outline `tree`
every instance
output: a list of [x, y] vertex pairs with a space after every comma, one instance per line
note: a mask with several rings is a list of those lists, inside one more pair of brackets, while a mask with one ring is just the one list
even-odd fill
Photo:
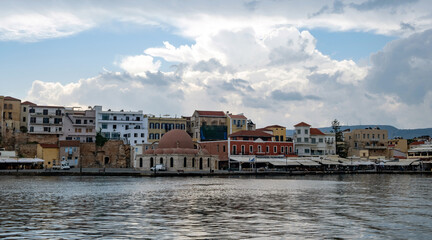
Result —
[[105, 146], [104, 145], [108, 140], [108, 138], [104, 137], [101, 132], [101, 129], [98, 133], [97, 131], [96, 138], [96, 142], [95, 140], [96, 146], [101, 147]]
[[347, 157], [346, 146], [343, 140], [343, 135], [341, 131], [340, 130], [340, 124], [338, 120], [336, 119], [332, 121], [332, 127], [334, 134], [335, 132], [336, 144], [336, 154], [337, 154], [341, 157]]

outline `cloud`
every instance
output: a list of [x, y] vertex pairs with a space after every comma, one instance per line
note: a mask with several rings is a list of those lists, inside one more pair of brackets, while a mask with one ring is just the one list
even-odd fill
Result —
[[140, 55], [136, 56], [130, 56], [123, 58], [120, 64], [120, 67], [126, 71], [133, 74], [141, 75], [145, 75], [145, 72], [157, 72], [159, 69], [161, 65], [160, 61], [153, 62], [153, 58], [151, 56], [145, 55]]
[[392, 8], [397, 7], [402, 5], [411, 4], [419, 1], [417, 0], [369, 0], [359, 4], [351, 3], [349, 6], [357, 10], [362, 11], [367, 11], [374, 10], [382, 8]]
[[396, 40], [387, 45], [383, 50], [371, 56], [372, 66], [367, 75], [366, 80], [367, 87], [372, 91], [376, 93], [392, 94], [397, 96], [404, 102], [411, 105], [421, 103], [429, 90], [432, 89], [432, 83], [431, 79], [432, 73], [432, 30], [428, 30], [421, 33], [414, 34], [407, 38]]
[[302, 95], [301, 93], [297, 92], [284, 92], [280, 90], [276, 90], [272, 92], [271, 91], [271, 95], [274, 100], [285, 101], [295, 101], [314, 100], [321, 100], [321, 98], [317, 96], [311, 95]]

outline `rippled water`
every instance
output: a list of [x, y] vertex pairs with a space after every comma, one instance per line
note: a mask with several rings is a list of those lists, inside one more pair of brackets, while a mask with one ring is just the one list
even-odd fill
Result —
[[107, 177], [48, 177], [0, 176], [0, 238], [63, 239], [101, 238], [110, 239], [128, 238], [181, 239], [195, 238], [204, 239], [243, 239], [247, 238], [268, 239], [320, 239], [324, 238], [387, 239], [430, 239], [432, 235], [432, 176], [420, 175], [345, 175], [343, 176], [312, 176], [280, 178], [159, 178]]

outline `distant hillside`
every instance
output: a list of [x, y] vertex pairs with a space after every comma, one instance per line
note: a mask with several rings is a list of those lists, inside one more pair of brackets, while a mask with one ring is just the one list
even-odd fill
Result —
[[[413, 139], [411, 138], [427, 135], [432, 136], [432, 128], [416, 129], [399, 129], [389, 125], [354, 125], [350, 126], [341, 126], [341, 130], [352, 129], [350, 130], [358, 129], [362, 129], [370, 127], [374, 128], [375, 127], [379, 127], [380, 129], [384, 129], [388, 131], [389, 140], [390, 139], [392, 139], [396, 137], [401, 137], [405, 139]], [[321, 131], [326, 132], [331, 132], [333, 128], [329, 127], [324, 127], [326, 128], [319, 128]], [[292, 136], [294, 132], [294, 130], [287, 130], [287, 136]]]

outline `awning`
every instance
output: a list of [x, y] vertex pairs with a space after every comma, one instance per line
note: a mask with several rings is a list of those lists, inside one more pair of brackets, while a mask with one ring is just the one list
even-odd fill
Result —
[[341, 165], [341, 163], [334, 161], [325, 160], [322, 160], [318, 162], [324, 165]]
[[384, 166], [408, 166], [412, 164], [414, 162], [410, 161], [401, 161], [397, 162], [388, 162], [384, 163]]
[[251, 162], [249, 161], [255, 157], [255, 161], [258, 159], [254, 156], [232, 156], [231, 155], [230, 160], [240, 162]]
[[0, 159], [0, 163], [14, 163], [18, 164], [35, 163], [43, 163], [44, 161], [44, 160], [37, 158], [29, 158], [13, 159], [7, 159], [3, 158], [5, 159]]
[[294, 161], [287, 161], [273, 160], [269, 160], [271, 161], [267, 161], [271, 164], [275, 166], [300, 166], [300, 164], [298, 162]]
[[316, 162], [309, 160], [301, 160], [297, 161], [298, 163], [304, 166], [320, 166], [320, 164]]

